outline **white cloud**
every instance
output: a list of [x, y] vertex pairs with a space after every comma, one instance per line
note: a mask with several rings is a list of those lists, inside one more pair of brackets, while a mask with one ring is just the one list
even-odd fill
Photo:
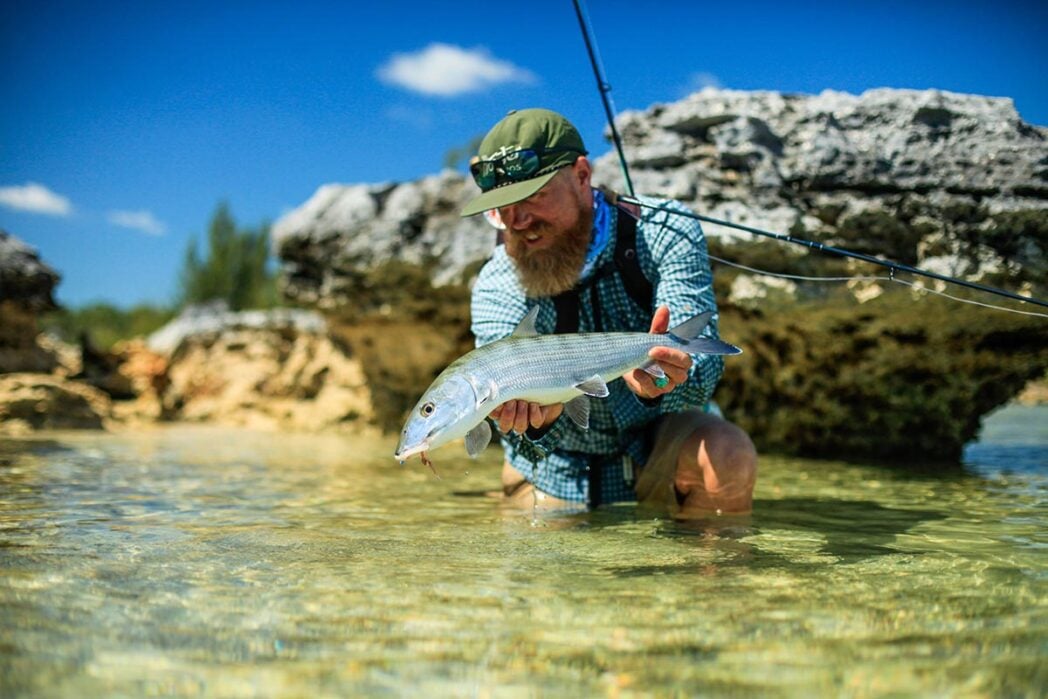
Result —
[[72, 206], [70, 200], [54, 192], [45, 186], [34, 182], [29, 182], [22, 186], [14, 186], [0, 187], [0, 204], [13, 209], [54, 216], [69, 216], [72, 212]]
[[432, 43], [423, 50], [413, 53], [396, 53], [377, 70], [377, 75], [383, 82], [424, 94], [446, 97], [477, 91], [506, 82], [537, 83], [537, 77], [529, 71], [518, 67], [509, 62], [494, 58], [485, 48], [480, 47], [468, 50], [457, 46], [440, 43]]
[[114, 225], [143, 232], [149, 235], [160, 236], [166, 232], [166, 225], [155, 218], [151, 212], [145, 210], [133, 211], [114, 210], [109, 212], [107, 218], [110, 223]]

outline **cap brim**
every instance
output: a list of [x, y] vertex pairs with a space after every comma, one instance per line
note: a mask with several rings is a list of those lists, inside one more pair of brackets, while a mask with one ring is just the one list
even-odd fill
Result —
[[518, 202], [529, 197], [535, 193], [551, 180], [559, 172], [558, 168], [552, 172], [520, 182], [502, 186], [481, 194], [470, 201], [460, 212], [460, 217], [468, 217], [488, 210], [510, 205]]

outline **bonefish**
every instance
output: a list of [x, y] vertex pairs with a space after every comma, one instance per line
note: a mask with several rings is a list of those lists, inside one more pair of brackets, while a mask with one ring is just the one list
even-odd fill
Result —
[[522, 320], [512, 335], [473, 350], [450, 364], [427, 389], [407, 419], [394, 458], [402, 461], [416, 454], [432, 469], [427, 453], [452, 440], [464, 437], [466, 450], [471, 457], [480, 453], [492, 439], [492, 429], [486, 418], [496, 407], [508, 401], [520, 399], [545, 405], [564, 402], [564, 412], [580, 428], [589, 429], [590, 397], [603, 398], [610, 394], [607, 384], [633, 369], [640, 368], [656, 378], [665, 378], [665, 371], [647, 355], [654, 347], [671, 347], [693, 354], [740, 354], [740, 348], [717, 339], [700, 335], [713, 316], [712, 310], [698, 314], [662, 334], [634, 332], [603, 332], [539, 335], [534, 326], [539, 306], [534, 306]]

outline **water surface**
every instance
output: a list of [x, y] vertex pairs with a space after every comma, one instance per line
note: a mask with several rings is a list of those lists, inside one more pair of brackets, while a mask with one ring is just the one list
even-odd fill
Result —
[[966, 466], [946, 475], [833, 462], [763, 457], [754, 515], [681, 524], [626, 504], [557, 518], [507, 512], [482, 493], [497, 483], [500, 456], [496, 449], [471, 462], [455, 444], [433, 453], [442, 481], [416, 463], [396, 465], [393, 442], [182, 427], [132, 434], [58, 433], [0, 443], [0, 696], [456, 696], [837, 695], [1043, 696], [1048, 675], [1048, 408], [1007, 409], [966, 452]]

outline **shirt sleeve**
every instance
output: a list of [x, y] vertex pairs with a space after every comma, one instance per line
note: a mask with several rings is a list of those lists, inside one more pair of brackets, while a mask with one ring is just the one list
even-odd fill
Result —
[[471, 330], [475, 338], [475, 346], [479, 347], [511, 335], [527, 311], [526, 300], [504, 251], [500, 249], [492, 259], [482, 268], [474, 285], [471, 295]]
[[[674, 212], [690, 212], [678, 202], [663, 202], [650, 218], [642, 223], [655, 272], [654, 307], [668, 306], [670, 310], [670, 329], [697, 314], [712, 310], [715, 314], [702, 335], [719, 339], [717, 328], [718, 316], [705, 238], [698, 220]], [[659, 400], [659, 411], [665, 414], [703, 406], [710, 400], [723, 371], [723, 359], [721, 355], [698, 355], [691, 367], [688, 380]]]

